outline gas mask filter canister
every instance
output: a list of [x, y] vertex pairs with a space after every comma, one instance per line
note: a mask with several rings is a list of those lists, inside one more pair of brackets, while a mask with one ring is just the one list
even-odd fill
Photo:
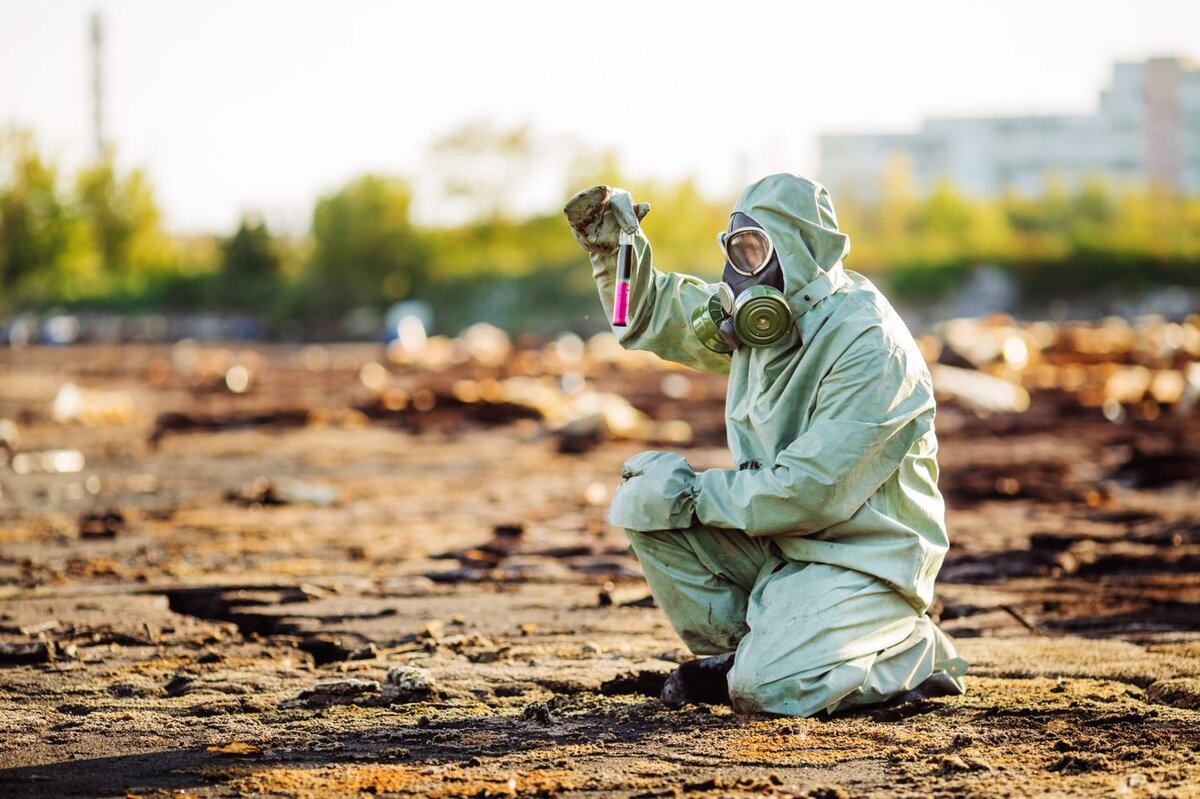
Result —
[[782, 291], [782, 271], [769, 234], [745, 214], [734, 214], [735, 229], [719, 234], [718, 240], [726, 260], [724, 280], [706, 304], [697, 309], [691, 320], [693, 331], [704, 346], [716, 352], [727, 353], [741, 346], [764, 347], [774, 345], [786, 337], [795, 319]]
[[732, 316], [733, 329], [739, 341], [747, 346], [762, 347], [774, 345], [786, 336], [793, 323], [792, 312], [782, 292], [772, 286], [756, 285], [745, 290], [735, 299]]
[[[722, 283], [717, 291], [710, 296], [706, 304], [699, 307], [693, 314], [691, 321], [693, 332], [706, 348], [719, 353], [729, 353], [735, 348], [726, 338], [726, 333], [720, 328], [731, 317], [729, 312], [732, 308], [732, 293], [726, 284]], [[728, 298], [728, 310], [723, 295]]]

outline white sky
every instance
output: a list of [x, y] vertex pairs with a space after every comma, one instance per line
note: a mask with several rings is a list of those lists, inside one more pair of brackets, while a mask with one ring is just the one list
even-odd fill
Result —
[[[744, 182], [769, 171], [813, 171], [816, 134], [827, 131], [911, 128], [927, 115], [1089, 112], [1115, 61], [1174, 54], [1200, 58], [1200, 3], [1195, 0], [1007, 0], [998, 3], [955, 0], [837, 0], [833, 2], [623, 2], [418, 0], [414, 2], [253, 0], [0, 0], [0, 125], [30, 126], [69, 168], [91, 153], [87, 20], [94, 9], [102, 12], [106, 30], [107, 132], [125, 163], [147, 167], [172, 230], [230, 230], [243, 210], [258, 210], [294, 229], [304, 228], [316, 197], [366, 169], [416, 175], [429, 140], [472, 119], [491, 118], [503, 124], [532, 123], [539, 135], [578, 137], [590, 146], [617, 148], [627, 171], [642, 177], [697, 175], [709, 191], [731, 194]], [[561, 201], [562, 186], [542, 184], [538, 201], [547, 207]]]

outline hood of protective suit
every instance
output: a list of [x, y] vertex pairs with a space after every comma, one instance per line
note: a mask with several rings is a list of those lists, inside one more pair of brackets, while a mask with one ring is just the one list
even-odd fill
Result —
[[790, 298], [822, 273], [831, 269], [850, 252], [850, 238], [838, 229], [836, 215], [828, 192], [823, 186], [800, 176], [782, 173], [768, 176], [747, 187], [737, 201], [734, 211], [750, 216], [767, 230], [772, 239], [784, 272], [784, 293]]

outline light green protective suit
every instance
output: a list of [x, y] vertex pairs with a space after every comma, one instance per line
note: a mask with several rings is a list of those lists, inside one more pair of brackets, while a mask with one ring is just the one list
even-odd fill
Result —
[[[735, 709], [801, 716], [883, 701], [914, 688], [937, 671], [950, 673], [961, 690], [965, 663], [957, 659], [951, 642], [926, 615], [948, 542], [938, 478], [934, 396], [927, 366], [907, 328], [871, 282], [841, 266], [850, 241], [838, 228], [830, 197], [822, 186], [792, 174], [771, 175], [746, 189], [734, 208], [752, 217], [770, 233], [785, 273], [785, 294], [797, 318], [789, 338], [768, 348], [742, 347], [730, 355], [708, 351], [691, 331], [690, 318], [716, 288], [696, 278], [655, 269], [651, 245], [639, 230], [628, 327], [614, 329], [622, 345], [709, 372], [728, 373], [727, 436], [738, 469], [714, 469], [696, 474], [678, 454], [644, 452], [628, 461], [609, 518], [626, 529], [656, 599], [685, 643], [697, 656], [737, 651], [728, 686]], [[591, 259], [601, 299], [611, 319], [616, 256], [593, 251]]]

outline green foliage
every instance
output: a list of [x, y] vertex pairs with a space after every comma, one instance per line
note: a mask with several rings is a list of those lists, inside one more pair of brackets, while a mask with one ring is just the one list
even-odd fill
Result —
[[221, 270], [215, 277], [219, 278], [211, 291], [222, 307], [261, 312], [270, 308], [279, 289], [282, 273], [282, 258], [265, 223], [260, 220], [243, 217], [235, 234], [221, 242]]
[[212, 269], [211, 252], [195, 252], [189, 241], [167, 237], [160, 228], [158, 208], [148, 178], [139, 170], [120, 172], [111, 151], [76, 174], [65, 191], [55, 162], [40, 152], [31, 133], [15, 131], [0, 138], [0, 288], [0, 310], [56, 304], [96, 307], [124, 307], [154, 293], [162, 283], [197, 271], [197, 255], [204, 269]]
[[720, 231], [727, 229], [735, 198], [715, 200], [703, 194], [694, 179], [686, 179], [678, 183], [650, 183], [632, 186], [630, 190], [638, 201], [647, 200], [652, 203], [652, 210], [642, 224], [655, 249], [655, 260], [671, 270], [689, 273], [713, 281], [718, 280], [723, 269], [724, 261], [716, 238]]
[[109, 150], [96, 163], [82, 169], [76, 179], [76, 192], [79, 218], [88, 235], [102, 272], [112, 274], [133, 271], [136, 267], [137, 248], [148, 244], [147, 239], [153, 239], [159, 232], [160, 214], [147, 177], [140, 169], [123, 175], [116, 169], [114, 152]]
[[365, 306], [380, 308], [391, 302], [420, 295], [428, 278], [428, 258], [426, 241], [410, 222], [411, 195], [407, 185], [401, 180], [374, 175], [364, 175], [319, 200], [314, 211], [312, 229], [314, 250], [308, 265], [306, 282], [313, 294], [313, 307], [326, 316], [339, 314], [356, 307]]
[[[276, 322], [295, 320], [324, 331], [355, 308], [380, 310], [400, 299], [420, 299], [433, 306], [437, 331], [452, 333], [476, 321], [545, 333], [604, 329], [587, 258], [574, 241], [558, 208], [531, 213], [527, 187], [546, 178], [549, 161], [566, 164], [560, 200], [579, 188], [600, 183], [620, 185], [655, 207], [644, 223], [659, 265], [716, 280], [722, 265], [715, 234], [726, 226], [734, 198], [706, 196], [694, 180], [638, 182], [623, 173], [613, 152], [588, 150], [565, 141], [539, 141], [526, 126], [507, 129], [476, 121], [448, 134], [431, 145], [427, 172], [414, 182], [368, 173], [317, 200], [309, 236], [276, 238], [258, 218], [244, 218], [230, 237], [165, 235], [150, 181], [141, 170], [120, 170], [111, 151], [64, 182], [54, 160], [40, 152], [31, 134], [11, 132], [0, 137], [0, 312], [52, 305], [132, 311], [172, 309], [245, 312]], [[890, 163], [876, 204], [835, 196], [840, 225], [853, 239], [848, 265], [884, 281], [898, 297], [917, 303], [945, 296], [963, 283], [980, 263], [1008, 271], [1026, 298], [1107, 292], [1124, 294], [1165, 286], [1200, 286], [1200, 198], [1179, 196], [1160, 189], [1118, 189], [1096, 178], [1074, 189], [1053, 180], [1043, 195], [1032, 197], [1010, 192], [994, 199], [972, 198], [946, 182], [924, 197], [917, 192], [906, 161]], [[413, 221], [415, 187], [420, 187], [421, 210], [442, 223], [422, 226]]]
[[48, 296], [70, 247], [72, 226], [71, 217], [59, 193], [57, 165], [39, 154], [30, 133], [10, 132], [0, 136], [0, 309], [15, 307], [20, 301], [35, 302]]
[[1158, 189], [1117, 191], [1096, 177], [1073, 191], [1053, 179], [1044, 194], [1032, 198], [1011, 191], [994, 200], [968, 197], [946, 183], [922, 200], [903, 192], [885, 192], [882, 202], [872, 206], [852, 201], [838, 203], [842, 227], [852, 235], [852, 251], [848, 264], [861, 271], [884, 274], [895, 295], [917, 302], [943, 297], [963, 282], [975, 266], [986, 263], [1000, 267], [1014, 277], [1024, 297], [1035, 298], [1121, 291], [1125, 294], [1167, 286], [1200, 286], [1200, 198], [1181, 196]]
[[493, 216], [468, 224], [433, 229], [426, 232], [430, 252], [431, 280], [420, 297], [431, 304], [438, 329], [452, 332], [482, 320], [508, 328], [546, 333], [589, 326], [587, 314], [600, 315], [587, 256], [576, 244], [560, 213], [550, 213], [518, 221]]
[[227, 276], [242, 280], [268, 282], [278, 279], [280, 275], [281, 259], [274, 247], [272, 238], [265, 223], [260, 220], [252, 220], [244, 217], [234, 235], [222, 243], [222, 266]]
[[454, 332], [480, 320], [513, 330], [551, 334], [565, 330], [599, 331], [606, 326], [589, 268], [576, 262], [547, 266], [525, 274], [514, 276], [484, 271], [468, 276], [453, 276], [437, 281], [425, 298], [432, 307], [438, 331]]
[[564, 239], [565, 219], [559, 214], [545, 214], [518, 221], [492, 218], [458, 226], [427, 229], [423, 233], [429, 245], [431, 272], [436, 281], [452, 280], [484, 273], [515, 277], [566, 263], [587, 264], [587, 259], [573, 239], [568, 228]]

